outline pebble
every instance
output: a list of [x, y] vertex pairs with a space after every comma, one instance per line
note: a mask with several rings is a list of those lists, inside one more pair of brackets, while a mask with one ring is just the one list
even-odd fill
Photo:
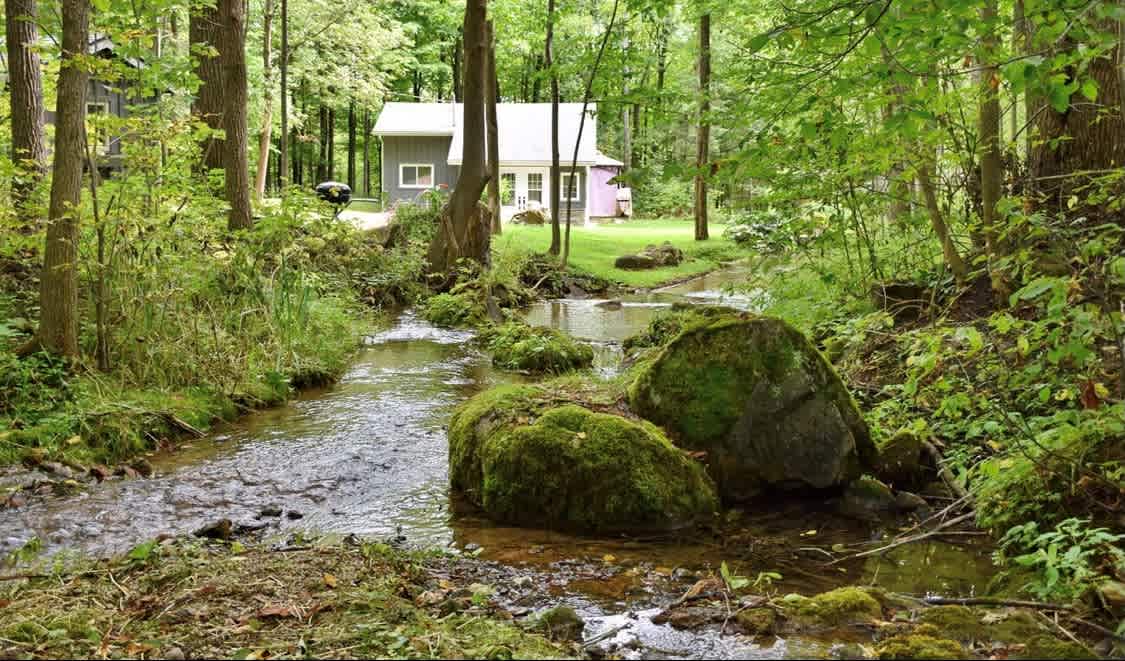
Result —
[[262, 508], [259, 513], [259, 517], [279, 517], [282, 515], [283, 511], [280, 506], [273, 505], [269, 505]]
[[295, 510], [288, 510], [286, 513], [286, 518], [290, 520], [297, 520], [302, 518], [305, 516], [302, 512]]
[[163, 658], [172, 661], [178, 661], [186, 659], [186, 656], [183, 650], [179, 647], [171, 647], [164, 651]]

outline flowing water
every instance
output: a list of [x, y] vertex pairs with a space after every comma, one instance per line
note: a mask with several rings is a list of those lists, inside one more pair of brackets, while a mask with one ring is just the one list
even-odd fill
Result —
[[[971, 595], [990, 576], [987, 549], [945, 542], [909, 545], [844, 572], [825, 568], [815, 548], [795, 553], [792, 548], [861, 543], [885, 536], [889, 532], [841, 518], [818, 503], [775, 503], [743, 515], [742, 533], [724, 548], [694, 538], [649, 540], [579, 538], [549, 531], [507, 528], [451, 511], [448, 489], [446, 424], [454, 407], [483, 388], [521, 378], [492, 370], [488, 357], [473, 347], [471, 332], [436, 329], [407, 312], [387, 331], [370, 337], [347, 374], [332, 388], [306, 393], [285, 407], [255, 413], [172, 452], [154, 456], [155, 477], [95, 484], [75, 496], [37, 500], [22, 508], [0, 511], [0, 553], [37, 536], [48, 551], [70, 550], [101, 555], [118, 552], [159, 534], [185, 534], [222, 517], [253, 526], [267, 520], [276, 533], [303, 531], [357, 534], [420, 546], [480, 549], [484, 558], [536, 572], [555, 598], [574, 604], [589, 620], [588, 635], [626, 625], [616, 641], [639, 640], [637, 655], [743, 658], [825, 655], [831, 642], [812, 639], [778, 639], [765, 644], [736, 636], [679, 632], [650, 622], [656, 608], [681, 593], [698, 574], [729, 560], [746, 576], [777, 569], [785, 575], [779, 588], [811, 592], [847, 583], [877, 584], [911, 594]], [[738, 272], [728, 271], [666, 289], [613, 301], [566, 300], [538, 303], [526, 312], [530, 323], [555, 326], [597, 346], [600, 372], [613, 373], [619, 360], [621, 340], [642, 328], [657, 311], [680, 299], [753, 308], [760, 297], [723, 293], [722, 286], [740, 279]], [[265, 507], [280, 507], [286, 516], [262, 518]], [[618, 571], [605, 574], [607, 563]]]

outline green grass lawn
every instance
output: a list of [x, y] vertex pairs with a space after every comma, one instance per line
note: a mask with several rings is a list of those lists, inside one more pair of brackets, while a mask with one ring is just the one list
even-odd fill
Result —
[[[691, 218], [660, 218], [628, 221], [624, 223], [596, 225], [588, 228], [578, 225], [571, 228], [570, 264], [574, 267], [625, 285], [637, 287], [652, 287], [709, 271], [718, 267], [720, 261], [727, 261], [747, 255], [745, 251], [723, 236], [726, 225], [712, 222], [710, 228], [711, 239], [704, 242], [695, 242], [693, 224]], [[549, 226], [508, 225], [504, 227], [503, 236], [493, 238], [493, 247], [502, 257], [520, 252], [546, 252], [550, 245], [551, 231]], [[619, 256], [640, 251], [650, 244], [659, 244], [668, 241], [685, 252], [685, 260], [680, 265], [644, 271], [631, 271], [614, 268], [614, 261]]]

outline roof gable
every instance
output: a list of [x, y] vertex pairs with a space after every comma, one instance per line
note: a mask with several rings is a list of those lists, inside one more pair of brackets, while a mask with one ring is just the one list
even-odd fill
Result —
[[[497, 108], [498, 139], [500, 162], [508, 164], [542, 164], [551, 162], [551, 104], [498, 103]], [[399, 136], [448, 135], [452, 137], [448, 158], [449, 164], [460, 165], [462, 161], [463, 133], [463, 104], [441, 103], [407, 103], [394, 102], [385, 104], [373, 130], [376, 135]], [[567, 163], [572, 161], [582, 108], [580, 103], [559, 103], [560, 162]], [[589, 165], [598, 161], [596, 110], [596, 104], [589, 104], [578, 155], [578, 164]]]

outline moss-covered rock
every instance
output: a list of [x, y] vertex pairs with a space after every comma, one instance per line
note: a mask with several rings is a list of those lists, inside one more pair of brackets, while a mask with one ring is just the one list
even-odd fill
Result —
[[480, 339], [491, 354], [493, 364], [502, 369], [535, 373], [559, 373], [591, 366], [594, 356], [592, 348], [588, 345], [575, 340], [561, 331], [547, 327], [534, 327], [520, 321], [515, 321], [482, 331]]
[[922, 439], [914, 430], [902, 429], [890, 437], [877, 444], [877, 455], [873, 468], [874, 474], [884, 481], [897, 486], [906, 486], [918, 483], [923, 478], [924, 468], [922, 462]]
[[576, 642], [582, 640], [586, 622], [570, 606], [559, 606], [547, 610], [540, 614], [536, 621], [537, 629], [550, 640]]
[[876, 651], [879, 659], [959, 659], [966, 658], [966, 653], [960, 644], [955, 641], [940, 638], [925, 634], [914, 633], [892, 637], [877, 646]]
[[882, 609], [878, 600], [866, 589], [851, 586], [839, 588], [808, 598], [787, 599], [784, 604], [792, 615], [795, 622], [806, 628], [831, 628], [855, 624], [871, 624], [882, 617]]
[[552, 407], [538, 388], [506, 386], [487, 391], [467, 402], [455, 414], [450, 427], [450, 470], [452, 487], [494, 519], [516, 524], [603, 531], [677, 527], [712, 513], [718, 507], [713, 485], [702, 467], [672, 445], [656, 426], [571, 405]]
[[666, 428], [682, 447], [707, 452], [710, 469], [724, 499], [731, 501], [747, 500], [765, 488], [826, 488], [842, 485], [858, 477], [874, 460], [875, 449], [866, 423], [839, 376], [803, 334], [782, 320], [765, 317], [748, 318], [720, 317], [710, 322], [683, 329], [650, 363], [641, 366], [628, 394], [632, 408], [640, 415]]
[[864, 476], [852, 482], [846, 487], [839, 503], [840, 512], [844, 515], [862, 520], [877, 520], [885, 516], [895, 513], [898, 509], [898, 502], [894, 494], [888, 486], [880, 481], [868, 476]]
[[744, 634], [752, 636], [774, 634], [777, 627], [777, 616], [775, 611], [767, 606], [739, 611], [735, 617], [736, 625]]
[[487, 317], [487, 312], [479, 293], [474, 290], [467, 290], [459, 293], [442, 293], [432, 296], [424, 302], [421, 308], [421, 316], [434, 325], [444, 327], [453, 327], [474, 326], [484, 322]]

